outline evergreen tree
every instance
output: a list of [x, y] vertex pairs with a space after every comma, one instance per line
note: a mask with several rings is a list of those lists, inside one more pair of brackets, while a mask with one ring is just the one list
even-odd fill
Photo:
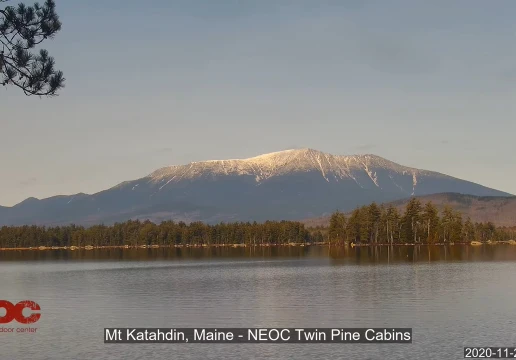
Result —
[[444, 242], [448, 242], [450, 241], [453, 224], [455, 220], [455, 215], [452, 209], [447, 205], [446, 205], [443, 211], [441, 222], [441, 226], [442, 240]]
[[39, 226], [4, 226], [0, 228], [0, 248], [81, 246], [98, 246], [185, 245], [198, 246], [202, 245], [243, 244], [253, 245], [322, 242], [329, 237], [333, 241], [341, 241], [345, 239], [358, 243], [397, 243], [419, 241], [455, 242], [477, 240], [485, 242], [489, 241], [514, 240], [516, 236], [516, 228], [496, 228], [492, 222], [473, 224], [469, 218], [463, 223], [461, 214], [445, 206], [440, 219], [433, 204], [427, 204], [422, 208], [420, 203], [413, 199], [408, 205], [402, 218], [394, 206], [385, 207], [374, 204], [355, 209], [346, 221], [345, 215], [339, 212], [332, 215], [329, 228], [306, 229], [302, 223], [290, 221], [267, 221], [263, 223], [236, 222], [210, 225], [199, 222], [190, 223], [167, 221], [157, 224], [147, 220], [142, 222], [130, 220], [110, 226], [98, 225], [87, 228], [75, 225], [51, 227]]
[[349, 240], [355, 243], [359, 243], [361, 240], [360, 236], [361, 220], [360, 211], [358, 208], [353, 211], [348, 220], [346, 229], [346, 233], [348, 237]]
[[27, 95], [51, 96], [56, 95], [58, 90], [64, 87], [64, 80], [63, 73], [54, 69], [54, 60], [44, 48], [36, 52], [34, 48], [45, 40], [53, 37], [61, 28], [61, 23], [55, 11], [55, 0], [46, 0], [42, 6], [37, 3], [30, 7], [20, 2], [17, 7], [11, 6], [5, 6], [2, 10], [1, 5], [9, 0], [0, 0], [0, 85], [12, 85], [19, 88]]
[[342, 242], [346, 240], [346, 219], [344, 214], [338, 211], [331, 215], [329, 229], [329, 237], [331, 242]]
[[438, 231], [439, 221], [438, 211], [436, 207], [430, 202], [425, 204], [423, 209], [422, 220], [425, 229], [424, 229], [427, 243], [432, 243], [436, 241], [438, 236], [437, 231]]
[[363, 206], [358, 209], [359, 219], [359, 226], [360, 242], [369, 242], [371, 241], [373, 225], [371, 219], [371, 215], [370, 217], [368, 206]]
[[368, 222], [370, 225], [370, 237], [369, 242], [372, 243], [378, 243], [379, 225], [380, 227], [381, 212], [380, 208], [374, 201], [367, 209]]
[[489, 240], [493, 240], [493, 239], [495, 236], [496, 228], [492, 222], [486, 222], [488, 223], [484, 224], [484, 228], [483, 230], [485, 234], [485, 239], [489, 241]]
[[470, 219], [469, 216], [464, 224], [463, 231], [463, 237], [465, 241], [472, 241], [476, 240], [475, 233], [475, 229], [473, 224]]
[[387, 229], [388, 237], [390, 244], [396, 243], [401, 241], [401, 234], [402, 224], [399, 213], [398, 209], [390, 205], [387, 210], [387, 216], [386, 214], [388, 224], [387, 225]]
[[418, 235], [421, 236], [421, 232], [418, 231], [420, 227], [421, 215], [422, 208], [421, 203], [418, 199], [412, 198], [407, 204], [404, 216], [403, 217], [403, 240], [406, 242], [410, 242], [414, 243], [418, 242]]
[[388, 217], [387, 210], [383, 204], [380, 207], [380, 215], [379, 226], [378, 237], [380, 242], [383, 243], [388, 243], [391, 241], [390, 240], [388, 232], [389, 227], [388, 226]]
[[453, 242], [460, 242], [464, 239], [462, 239], [463, 227], [462, 217], [460, 213], [458, 212], [454, 212], [453, 215], [453, 220], [450, 231], [450, 241]]

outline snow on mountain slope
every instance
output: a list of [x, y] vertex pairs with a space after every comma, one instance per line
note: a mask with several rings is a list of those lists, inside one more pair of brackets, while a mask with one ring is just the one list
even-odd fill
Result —
[[[226, 175], [251, 176], [259, 183], [276, 176], [281, 176], [305, 172], [318, 172], [323, 179], [328, 182], [337, 181], [344, 179], [351, 179], [363, 188], [365, 182], [371, 182], [377, 187], [381, 188], [377, 171], [380, 170], [388, 172], [392, 183], [394, 175], [409, 175], [412, 179], [411, 187], [404, 189], [400, 185], [394, 184], [404, 192], [413, 193], [417, 184], [417, 177], [431, 174], [431, 172], [403, 166], [375, 155], [361, 155], [343, 156], [333, 155], [310, 149], [297, 149], [276, 152], [245, 159], [219, 160], [213, 160], [201, 162], [196, 162], [184, 165], [165, 167], [154, 172], [147, 177], [150, 183], [160, 183], [161, 189], [171, 183], [189, 179], [208, 177], [213, 178]], [[367, 175], [367, 181], [360, 182], [356, 175]]]

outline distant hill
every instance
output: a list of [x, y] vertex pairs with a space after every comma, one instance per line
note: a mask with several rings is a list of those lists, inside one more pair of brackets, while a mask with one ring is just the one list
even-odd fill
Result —
[[[463, 214], [464, 219], [470, 217], [473, 222], [491, 222], [498, 226], [516, 227], [516, 197], [501, 197], [479, 196], [467, 195], [455, 193], [442, 193], [422, 196], [416, 196], [423, 204], [431, 201], [441, 212], [446, 205]], [[303, 220], [306, 226], [328, 226], [330, 215]], [[410, 198], [408, 198], [387, 203], [386, 205], [392, 204], [401, 211], [404, 211], [406, 205]]]
[[124, 182], [111, 188], [92, 195], [80, 194], [42, 199], [30, 198], [12, 207], [0, 209], [0, 226], [32, 224], [47, 225], [62, 225], [72, 223], [87, 225], [103, 223], [110, 224], [131, 219], [149, 219], [156, 222], [169, 219], [177, 221], [202, 221], [210, 223], [225, 221], [295, 220], [315, 217], [339, 209], [350, 210], [357, 206], [377, 202], [386, 202], [416, 196], [438, 193], [451, 192], [484, 196], [505, 196], [509, 194], [477, 184], [435, 172], [407, 167], [372, 154], [344, 156], [328, 154], [311, 149], [296, 149], [267, 154], [247, 159], [205, 161], [162, 168], [140, 179]]

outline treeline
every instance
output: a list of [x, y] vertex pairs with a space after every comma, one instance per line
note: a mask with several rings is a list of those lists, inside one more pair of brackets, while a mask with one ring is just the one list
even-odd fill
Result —
[[442, 243], [478, 241], [482, 242], [493, 241], [504, 241], [516, 238], [516, 230], [506, 228], [498, 228], [491, 222], [484, 223], [472, 222], [469, 218], [464, 220], [459, 212], [447, 207], [440, 213], [436, 206], [430, 202], [423, 205], [417, 198], [412, 198], [407, 204], [404, 212], [400, 213], [397, 208], [391, 205], [387, 207], [375, 203], [355, 209], [347, 218], [342, 212], [336, 212], [331, 216], [328, 237], [331, 242], [378, 243]]
[[215, 245], [246, 244], [250, 245], [271, 244], [303, 243], [323, 241], [322, 236], [319, 232], [312, 234], [300, 222], [283, 221], [279, 222], [269, 221], [259, 224], [255, 222], [209, 225], [199, 222], [190, 223], [167, 221], [157, 224], [147, 221], [129, 221], [111, 226], [99, 225], [87, 228], [75, 225], [56, 227], [33, 226], [5, 227], [0, 228], [0, 248], [25, 248], [32, 247], [97, 246], [188, 245]]
[[111, 226], [99, 225], [86, 228], [74, 225], [52, 227], [34, 226], [0, 227], [0, 248], [9, 248], [91, 246], [213, 245], [223, 245], [242, 244], [249, 245], [328, 242], [335, 243], [386, 243], [390, 244], [409, 243], [441, 243], [479, 241], [503, 241], [516, 239], [516, 229], [498, 228], [492, 223], [473, 223], [469, 219], [463, 220], [461, 214], [447, 207], [440, 213], [432, 203], [423, 204], [417, 199], [413, 198], [401, 214], [396, 207], [373, 204], [356, 209], [348, 216], [338, 211], [331, 216], [329, 228], [305, 228], [303, 223], [291, 221], [268, 221], [264, 223], [249, 222], [225, 223], [210, 225], [199, 222], [190, 223], [167, 221], [157, 224], [147, 221], [130, 221], [115, 224]]

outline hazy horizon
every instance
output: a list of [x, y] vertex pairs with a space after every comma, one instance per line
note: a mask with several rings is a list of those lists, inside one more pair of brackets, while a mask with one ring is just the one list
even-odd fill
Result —
[[206, 160], [244, 158], [291, 148], [311, 148], [338, 156], [371, 153], [406, 166], [439, 172], [516, 195], [514, 155], [516, 75], [516, 24], [513, 19], [516, 3], [512, 1], [487, 2], [478, 0], [436, 1], [320, 1], [315, 3], [307, 0], [256, 1], [156, 0], [145, 3], [129, 0], [114, 0], [102, 4], [57, 0], [57, 11], [64, 26], [55, 38], [42, 44], [56, 60], [56, 68], [64, 71], [67, 85], [56, 98], [25, 97], [16, 87], [0, 87], [0, 152], [0, 206], [11, 206], [29, 197], [46, 198], [55, 195], [98, 192], [127, 180], [140, 178], [161, 167]]

